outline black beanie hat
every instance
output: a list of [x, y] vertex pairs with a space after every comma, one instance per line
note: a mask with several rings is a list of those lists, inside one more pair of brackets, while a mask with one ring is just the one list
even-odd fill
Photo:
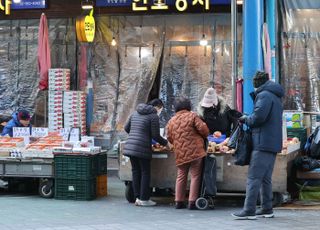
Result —
[[18, 120], [30, 120], [31, 118], [31, 117], [28, 111], [24, 110], [19, 110], [18, 113]]
[[258, 88], [269, 80], [269, 78], [268, 73], [259, 71], [257, 71], [253, 79], [253, 84], [254, 88]]

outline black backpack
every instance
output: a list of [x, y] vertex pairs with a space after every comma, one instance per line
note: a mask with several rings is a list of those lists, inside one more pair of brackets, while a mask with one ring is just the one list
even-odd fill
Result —
[[320, 136], [318, 137], [316, 136], [320, 135], [319, 130], [320, 130], [320, 126], [318, 126], [315, 130], [309, 137], [305, 145], [305, 151], [309, 157], [316, 159], [320, 159]]

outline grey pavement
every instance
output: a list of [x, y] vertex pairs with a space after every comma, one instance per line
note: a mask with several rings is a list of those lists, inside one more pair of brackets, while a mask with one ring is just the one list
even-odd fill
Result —
[[128, 203], [124, 197], [124, 184], [115, 177], [108, 178], [108, 188], [109, 196], [91, 201], [75, 201], [48, 199], [43, 199], [36, 195], [30, 196], [24, 196], [24, 194], [16, 194], [12, 195], [4, 194], [0, 195], [0, 230], [78, 230], [120, 230], [124, 229], [141, 230], [179, 229], [184, 230], [205, 229], [224, 229], [228, 230], [235, 229], [239, 230], [254, 229], [319, 229], [320, 221], [320, 211], [309, 211], [275, 210], [276, 217], [272, 219], [260, 219], [252, 221], [235, 220], [231, 217], [231, 213], [240, 209], [243, 200], [235, 199], [226, 201], [218, 199], [218, 203], [215, 209], [203, 211], [178, 210], [174, 209], [172, 198], [163, 197], [155, 199], [161, 204], [155, 207], [138, 207]]

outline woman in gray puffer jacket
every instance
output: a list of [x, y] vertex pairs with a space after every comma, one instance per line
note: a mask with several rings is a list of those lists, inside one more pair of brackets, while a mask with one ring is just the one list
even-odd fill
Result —
[[167, 146], [168, 142], [160, 136], [159, 115], [164, 105], [160, 99], [155, 99], [146, 104], [139, 104], [136, 111], [130, 117], [124, 128], [129, 135], [124, 147], [124, 155], [130, 157], [132, 169], [132, 179], [133, 189], [136, 200], [135, 204], [139, 206], [152, 206], [157, 204], [150, 200], [150, 166], [152, 155], [152, 139], [153, 139], [163, 146]]

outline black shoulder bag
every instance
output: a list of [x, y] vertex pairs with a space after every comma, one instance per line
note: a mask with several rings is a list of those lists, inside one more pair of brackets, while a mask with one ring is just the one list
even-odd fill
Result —
[[228, 142], [228, 147], [231, 148], [235, 149], [235, 153], [233, 155], [235, 158], [234, 164], [237, 165], [242, 166], [249, 165], [251, 157], [252, 147], [252, 137], [251, 130], [246, 126], [245, 128], [243, 124], [238, 123], [238, 124], [234, 132], [232, 133]]

